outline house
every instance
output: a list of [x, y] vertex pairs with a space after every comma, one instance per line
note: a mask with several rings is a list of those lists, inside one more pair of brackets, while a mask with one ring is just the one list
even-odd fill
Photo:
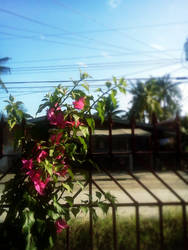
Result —
[[[174, 157], [176, 157], [175, 151], [177, 148], [177, 142], [175, 143], [177, 136], [177, 126], [174, 125], [170, 127], [167, 122], [156, 123], [156, 126], [140, 123], [132, 124], [128, 121], [120, 119], [113, 119], [113, 121], [105, 120], [103, 124], [96, 117], [95, 119], [96, 129], [91, 138], [91, 151], [96, 160], [106, 166], [110, 165], [113, 168], [118, 168], [122, 169], [127, 168], [131, 170], [134, 169], [143, 169], [143, 167], [153, 167], [155, 165], [154, 161], [165, 161], [165, 157], [169, 162], [169, 157], [165, 150], [171, 149], [171, 157], [174, 165]], [[0, 171], [3, 172], [14, 165], [14, 161], [20, 156], [20, 152], [14, 152], [13, 135], [8, 131], [8, 127], [5, 121], [3, 128], [3, 135], [2, 146], [3, 144], [2, 153], [0, 160]], [[29, 133], [36, 138], [45, 139], [48, 137], [49, 124], [45, 116], [29, 120], [27, 126], [27, 133]], [[169, 124], [176, 124], [174, 121]]]

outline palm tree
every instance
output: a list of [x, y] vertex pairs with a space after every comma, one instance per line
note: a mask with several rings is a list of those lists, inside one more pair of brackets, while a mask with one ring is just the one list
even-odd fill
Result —
[[170, 117], [175, 116], [176, 113], [180, 111], [180, 107], [179, 102], [181, 98], [181, 93], [179, 88], [170, 81], [169, 76], [170, 75], [168, 75], [158, 79], [157, 80], [156, 84], [157, 82], [159, 89], [159, 101], [163, 110], [162, 116], [160, 117], [162, 121], [163, 120], [167, 119]]
[[132, 85], [131, 91], [130, 91], [133, 96], [132, 102], [132, 106], [130, 110], [127, 115], [130, 118], [134, 114], [136, 121], [146, 122], [147, 120], [151, 122], [152, 117], [152, 113], [156, 113], [159, 120], [163, 120], [171, 117], [175, 115], [180, 109], [179, 101], [181, 97], [180, 91], [178, 87], [174, 87], [172, 83], [169, 79], [169, 75], [162, 78], [151, 78], [144, 83], [142, 82], [138, 82]]
[[133, 96], [133, 98], [131, 102], [132, 106], [129, 112], [128, 113], [128, 117], [130, 117], [134, 115], [136, 120], [142, 122], [151, 121], [153, 112], [158, 112], [156, 113], [161, 114], [162, 110], [159, 102], [158, 101], [157, 91], [157, 87], [153, 78], [144, 83], [142, 82], [136, 82], [136, 84], [133, 84], [130, 92]]
[[[10, 72], [10, 68], [5, 66], [2, 66], [2, 64], [3, 64], [9, 60], [9, 58], [7, 57], [3, 57], [5, 58], [0, 58], [0, 75], [5, 73], [9, 73]], [[8, 91], [5, 85], [1, 79], [0, 77], [0, 84], [3, 89], [5, 89], [5, 90], [8, 94]]]
[[120, 110], [119, 107], [118, 103], [117, 102], [113, 103], [111, 96], [112, 95], [108, 95], [110, 96], [104, 97], [105, 109], [105, 116], [106, 118], [110, 116], [109, 115], [113, 118], [119, 118], [120, 113], [124, 112], [124, 110]]

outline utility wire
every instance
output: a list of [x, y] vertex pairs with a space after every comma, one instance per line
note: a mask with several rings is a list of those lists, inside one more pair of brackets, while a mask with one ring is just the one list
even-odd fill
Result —
[[[25, 84], [38, 83], [36, 84], [43, 83], [56, 83], [60, 84], [61, 83], [72, 83], [72, 80], [46, 80], [36, 81], [32, 80], [34, 81], [15, 81], [3, 82], [7, 85], [12, 84]], [[114, 80], [110, 77], [111, 78], [95, 79], [88, 79], [85, 81], [90, 82], [103, 82], [110, 81]], [[131, 77], [124, 79], [127, 81], [132, 81], [147, 80], [151, 78], [151, 77], [136, 77], [130, 78]], [[172, 77], [169, 76], [169, 79], [172, 80], [176, 80], [183, 81], [188, 80], [188, 76]], [[153, 79], [154, 78], [161, 78], [157, 76], [152, 76]], [[117, 80], [120, 80], [120, 78], [117, 78]], [[79, 80], [74, 80], [77, 81]]]
[[[32, 18], [25, 16], [19, 14], [6, 9], [0, 8], [0, 12], [6, 13], [7, 14], [12, 15], [17, 17], [39, 25], [47, 27], [52, 29], [59, 30], [72, 35], [75, 36], [79, 37], [81, 36], [80, 35], [74, 32], [71, 32], [59, 27], [48, 24]], [[117, 48], [126, 51], [124, 50], [133, 51], [128, 48], [126, 48], [119, 46], [114, 45], [103, 41], [97, 40], [96, 39], [85, 36], [82, 35], [81, 37], [84, 39], [91, 41], [95, 41], [100, 43], [101, 44], [105, 44], [106, 46], [110, 46], [116, 48], [117, 50]]]
[[[109, 29], [109, 26], [105, 24], [100, 22], [94, 18], [90, 16], [85, 14], [84, 12], [84, 14], [80, 11], [74, 8], [70, 5], [63, 3], [61, 2], [63, 1], [55, 0], [52, 2], [55, 3], [61, 6], [66, 9], [70, 10], [72, 13], [85, 17], [83, 18], [87, 18], [90, 21], [95, 23], [101, 26], [104, 26], [105, 28]], [[126, 38], [129, 38], [131, 40], [146, 46], [158, 51], [159, 50], [155, 48], [149, 44], [144, 41], [143, 41], [132, 36], [131, 36], [124, 31], [120, 31], [118, 32], [122, 34], [126, 34]], [[168, 53], [163, 53], [165, 54], [169, 57], [172, 58], [172, 56], [167, 54]]]
[[[54, 44], [64, 45], [74, 47], [75, 49], [75, 47], [79, 48], [90, 49], [94, 50], [101, 51], [102, 48], [99, 48], [87, 46], [80, 44], [73, 43], [67, 42], [69, 43], [59, 41], [46, 39], [47, 38], [43, 39], [37, 38], [33, 36], [26, 36], [14, 34], [9, 33], [5, 32], [0, 32], [0, 34], [3, 34], [19, 38], [24, 39], [28, 39], [36, 41], [46, 42]], [[108, 50], [111, 51], [114, 53], [116, 52], [117, 54], [117, 51]]]
[[[68, 57], [54, 58], [48, 59], [50, 58], [44, 59], [37, 59], [29, 60], [17, 61], [13, 61], [14, 64], [29, 63], [48, 62], [63, 61], [72, 60], [87, 59], [104, 58], [105, 58], [105, 56], [103, 55], [89, 55], [91, 56], [86, 56]], [[135, 55], [135, 53], [136, 52], [124, 52], [126, 53], [110, 54], [106, 56], [107, 57], [111, 58], [112, 57], [121, 57], [127, 55]], [[140, 51], [136, 53], [136, 55], [139, 54], [146, 54], [161, 53], [159, 52], [163, 53], [163, 51], [158, 51], [160, 52], [154, 51]], [[165, 50], [165, 51], [173, 52], [182, 51], [178, 49], [173, 49], [171, 50]]]

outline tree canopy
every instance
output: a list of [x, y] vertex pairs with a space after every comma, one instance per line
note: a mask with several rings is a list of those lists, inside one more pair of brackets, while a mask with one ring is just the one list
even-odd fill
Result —
[[[9, 73], [10, 72], [10, 68], [2, 65], [2, 64], [6, 63], [9, 59], [9, 57], [3, 57], [5, 58], [0, 58], [0, 76], [5, 73]], [[0, 85], [8, 94], [8, 91], [6, 87], [1, 78], [0, 79]]]
[[161, 78], [151, 78], [145, 82], [139, 81], [132, 85], [130, 92], [133, 96], [131, 102], [132, 105], [127, 115], [130, 118], [133, 114], [137, 121], [143, 122], [147, 122], [147, 121], [151, 122], [153, 112], [156, 113], [159, 120], [164, 120], [172, 117], [176, 115], [176, 113], [180, 111], [180, 102], [181, 96], [180, 89], [171, 82], [169, 76], [165, 76]]

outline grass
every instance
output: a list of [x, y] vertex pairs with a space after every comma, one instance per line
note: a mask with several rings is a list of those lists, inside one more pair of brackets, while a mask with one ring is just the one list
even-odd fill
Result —
[[[164, 239], [164, 250], [179, 250], [184, 249], [183, 237], [182, 214], [180, 213], [164, 213], [163, 221]], [[160, 236], [159, 219], [156, 217], [146, 217], [140, 219], [140, 250], [156, 250], [160, 249]], [[131, 250], [136, 249], [136, 226], [135, 217], [132, 216], [128, 217], [123, 217], [117, 216], [117, 236], [118, 250]], [[109, 217], [104, 218], [100, 218], [94, 223], [93, 228], [93, 240], [94, 250], [113, 250], [113, 231], [112, 218], [108, 216]], [[72, 220], [70, 224], [70, 250], [76, 250], [80, 249], [85, 250], [91, 249], [90, 248], [89, 222], [85, 221], [78, 219], [80, 220]], [[66, 231], [59, 235], [58, 240], [56, 246], [52, 249], [57, 250], [62, 249], [66, 244]], [[187, 223], [187, 230], [188, 228], [188, 221]]]

